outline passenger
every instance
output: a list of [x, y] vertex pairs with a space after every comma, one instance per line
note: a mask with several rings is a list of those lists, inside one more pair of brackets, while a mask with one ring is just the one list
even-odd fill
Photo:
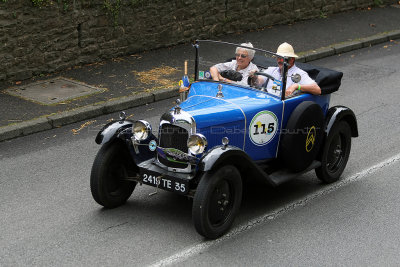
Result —
[[[242, 85], [248, 85], [248, 79], [250, 72], [254, 72], [259, 70], [257, 66], [251, 62], [255, 54], [255, 50], [250, 49], [246, 48], [238, 47], [237, 46], [235, 55], [237, 59], [230, 61], [232, 62], [220, 63], [215, 65], [210, 68], [210, 72], [214, 81], [235, 82], [229, 79], [225, 78], [221, 76], [221, 72], [228, 70], [238, 71], [242, 76], [241, 80], [236, 82], [237, 84]], [[250, 43], [243, 43], [240, 45], [252, 48], [254, 46]]]
[[[294, 52], [293, 47], [289, 44], [285, 42], [280, 45], [277, 50], [277, 55], [288, 57], [288, 70], [286, 88], [285, 95], [286, 97], [291, 95], [297, 91], [296, 95], [301, 92], [305, 92], [317, 95], [321, 95], [321, 90], [317, 83], [313, 79], [309, 77], [308, 73], [302, 70], [295, 65], [295, 60], [298, 56]], [[255, 84], [259, 86], [265, 86], [265, 84], [268, 80], [267, 88], [267, 92], [280, 96], [280, 91], [273, 89], [274, 83], [272, 80], [260, 75], [256, 75], [251, 77], [255, 80]], [[283, 65], [284, 59], [277, 56], [277, 61], [278, 67], [270, 67], [263, 71], [264, 72], [271, 75], [276, 79], [281, 81], [282, 79]], [[298, 73], [301, 77], [301, 79], [298, 83], [294, 83], [290, 77]]]

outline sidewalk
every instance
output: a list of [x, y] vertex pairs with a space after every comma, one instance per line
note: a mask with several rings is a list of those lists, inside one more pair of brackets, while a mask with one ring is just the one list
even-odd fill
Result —
[[[189, 58], [189, 65], [193, 65], [194, 59], [194, 50], [190, 44], [183, 44], [169, 48], [156, 50], [83, 66], [78, 66], [61, 72], [16, 83], [10, 87], [6, 85], [0, 85], [0, 141], [41, 131], [84, 120], [105, 114], [138, 106], [178, 95], [177, 84], [183, 73], [183, 61]], [[255, 47], [263, 48], [274, 51], [278, 45], [284, 41], [290, 42], [301, 56], [300, 60], [307, 62], [325, 57], [343, 53], [392, 40], [400, 39], [400, 4], [386, 7], [374, 7], [369, 10], [356, 10], [311, 20], [299, 22], [289, 25], [279, 25], [247, 33], [224, 36], [216, 39], [230, 42], [239, 43], [251, 41]], [[94, 90], [90, 93], [77, 92], [75, 99], [65, 99], [60, 96], [44, 95], [47, 105], [32, 99], [28, 92], [33, 84], [37, 88], [58, 84], [51, 79], [61, 77], [72, 80], [56, 90], [60, 92], [72, 89], [77, 86], [88, 85], [85, 90]], [[18, 92], [22, 97], [13, 96], [9, 92]], [[36, 96], [40, 95], [46, 89], [36, 91]], [[61, 97], [61, 102], [57, 102], [57, 97]], [[189, 68], [189, 74], [193, 73]]]

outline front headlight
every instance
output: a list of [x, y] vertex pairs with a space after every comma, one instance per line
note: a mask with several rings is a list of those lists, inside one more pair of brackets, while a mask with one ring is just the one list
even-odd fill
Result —
[[203, 153], [207, 146], [207, 139], [201, 134], [195, 134], [190, 136], [187, 142], [187, 145], [189, 150], [192, 154], [197, 155]]
[[135, 140], [140, 141], [146, 140], [149, 136], [152, 131], [151, 125], [146, 121], [142, 120], [138, 120], [140, 121], [136, 121], [133, 126], [133, 133]]

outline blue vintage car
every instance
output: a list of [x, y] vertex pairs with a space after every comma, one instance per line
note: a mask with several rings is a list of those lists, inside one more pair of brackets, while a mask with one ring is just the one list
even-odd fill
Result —
[[[331, 93], [339, 89], [342, 73], [305, 64], [296, 64], [308, 73], [319, 85], [322, 91], [322, 95], [300, 94], [289, 98], [285, 97], [285, 86], [287, 77], [288, 59], [284, 57], [283, 80], [277, 82], [282, 85], [278, 90], [281, 94], [271, 94], [264, 88], [234, 83], [217, 82], [210, 79], [209, 69], [213, 64], [229, 60], [240, 45], [221, 42], [203, 40], [195, 42], [195, 52], [194, 81], [190, 85], [189, 93], [174, 107], [161, 116], [156, 135], [148, 122], [141, 120], [135, 121], [127, 120], [122, 112], [120, 120], [106, 125], [97, 135], [96, 142], [102, 146], [95, 159], [91, 173], [91, 192], [96, 202], [108, 209], [123, 205], [132, 193], [137, 183], [155, 187], [193, 198], [192, 214], [194, 225], [199, 234], [212, 239], [219, 237], [229, 230], [240, 207], [242, 196], [242, 184], [245, 179], [258, 179], [275, 186], [294, 178], [303, 173], [314, 169], [318, 178], [327, 183], [338, 181], [347, 163], [351, 147], [351, 137], [358, 137], [356, 117], [350, 108], [342, 106], [329, 107]], [[253, 60], [260, 70], [276, 65], [274, 58], [280, 55], [261, 49], [254, 48], [256, 55]]]

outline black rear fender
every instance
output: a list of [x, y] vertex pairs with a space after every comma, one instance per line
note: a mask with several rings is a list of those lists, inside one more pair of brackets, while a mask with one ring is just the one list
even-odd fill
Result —
[[343, 106], [334, 106], [329, 109], [327, 114], [326, 117], [326, 121], [325, 136], [329, 136], [328, 135], [332, 128], [335, 123], [341, 121], [346, 121], [349, 125], [351, 129], [351, 133], [352, 137], [358, 137], [358, 129], [356, 117], [354, 113], [350, 108]]

